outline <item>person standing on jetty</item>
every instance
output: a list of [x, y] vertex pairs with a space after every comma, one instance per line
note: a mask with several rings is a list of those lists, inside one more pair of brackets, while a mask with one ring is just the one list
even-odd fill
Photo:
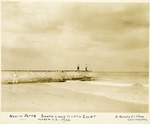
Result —
[[87, 65], [86, 63], [85, 70], [86, 71], [88, 71], [87, 66]]
[[77, 70], [78, 72], [80, 69], [80, 67], [78, 63]]
[[13, 84], [16, 83], [18, 83], [16, 71], [13, 75]]

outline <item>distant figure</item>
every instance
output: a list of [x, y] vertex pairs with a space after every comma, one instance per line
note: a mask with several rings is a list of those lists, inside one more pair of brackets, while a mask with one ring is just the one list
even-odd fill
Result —
[[13, 83], [18, 83], [16, 71], [13, 75]]
[[77, 70], [78, 72], [80, 68], [78, 63]]
[[86, 71], [88, 71], [87, 66], [87, 65], [86, 63], [85, 70]]

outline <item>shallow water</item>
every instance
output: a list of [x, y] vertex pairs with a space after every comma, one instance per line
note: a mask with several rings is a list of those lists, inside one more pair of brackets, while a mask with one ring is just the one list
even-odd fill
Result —
[[59, 87], [75, 91], [84, 93], [97, 95], [101, 96], [105, 96], [105, 97], [121, 101], [129, 102], [133, 103], [148, 104], [148, 90], [149, 92], [148, 85], [149, 87], [148, 78], [148, 73], [97, 73], [96, 76], [96, 80], [94, 81], [67, 81], [66, 83], [60, 84], [52, 84], [54, 85], [58, 87]]

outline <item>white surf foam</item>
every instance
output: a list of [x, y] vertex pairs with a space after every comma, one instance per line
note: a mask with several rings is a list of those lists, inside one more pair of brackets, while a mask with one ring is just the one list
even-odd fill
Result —
[[132, 86], [134, 84], [128, 83], [120, 83], [106, 82], [95, 81], [89, 82], [87, 81], [85, 82], [89, 84], [100, 85], [113, 86], [127, 87]]
[[[79, 81], [81, 82], [70, 82], [62, 83], [61, 85], [55, 84], [53, 84], [53, 86], [69, 90], [81, 93], [91, 94], [99, 96], [101, 96], [112, 99], [121, 101], [142, 104], [147, 104], [148, 102], [148, 98], [146, 94], [144, 92], [145, 89], [140, 89], [137, 87], [135, 86], [134, 88], [133, 84], [123, 85], [124, 84], [119, 85], [114, 83], [114, 84], [112, 83], [111, 85], [107, 83], [110, 87], [102, 87], [98, 88], [96, 85], [100, 83], [98, 81], [97, 84], [94, 80], [94, 82], [85, 82]], [[99, 84], [104, 86], [106, 86], [103, 84]], [[91, 85], [86, 85], [86, 83], [89, 84]], [[92, 85], [92, 87], [89, 86]], [[122, 87], [117, 87], [120, 86]], [[124, 89], [125, 87], [125, 91]], [[130, 87], [127, 87], [128, 86]]]

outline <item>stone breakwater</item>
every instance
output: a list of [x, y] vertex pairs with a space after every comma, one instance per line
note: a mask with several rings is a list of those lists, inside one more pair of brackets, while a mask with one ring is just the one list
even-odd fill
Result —
[[1, 83], [4, 84], [11, 84], [13, 82], [14, 74], [15, 72], [17, 76], [16, 77], [18, 81], [18, 83], [34, 83], [51, 82], [64, 82], [68, 80], [72, 80], [89, 81], [94, 80], [96, 75], [94, 75], [96, 74], [90, 71], [67, 71], [63, 70], [65, 71], [2, 71], [1, 74]]

